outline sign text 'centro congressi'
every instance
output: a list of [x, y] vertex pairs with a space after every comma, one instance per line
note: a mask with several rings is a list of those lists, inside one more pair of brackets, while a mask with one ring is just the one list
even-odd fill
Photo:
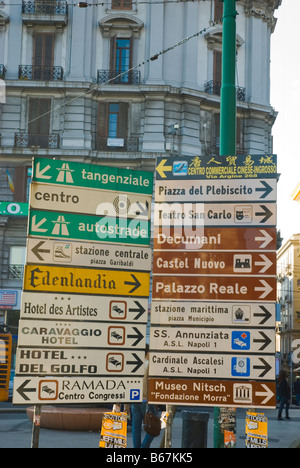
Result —
[[121, 403], [142, 401], [143, 368], [152, 252], [149, 247], [151, 200], [153, 189], [153, 173], [98, 166], [67, 161], [36, 159], [33, 166], [33, 182], [31, 188], [28, 239], [17, 356], [14, 396], [14, 404], [56, 404], [116, 402]]
[[243, 155], [245, 156], [161, 157], [157, 159], [155, 192], [153, 281], [150, 342], [149, 399], [151, 403], [162, 404], [209, 406], [274, 407], [276, 403], [275, 376], [276, 233], [277, 161], [276, 155]]

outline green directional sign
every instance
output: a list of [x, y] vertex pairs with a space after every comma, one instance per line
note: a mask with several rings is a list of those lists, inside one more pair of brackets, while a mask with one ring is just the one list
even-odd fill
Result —
[[106, 190], [152, 195], [153, 189], [153, 173], [151, 172], [96, 165], [80, 163], [71, 161], [65, 161], [40, 158], [35, 158], [33, 164], [33, 181], [48, 184], [54, 184], [97, 189]]
[[28, 203], [23, 203], [0, 201], [0, 216], [19, 216], [28, 217], [29, 205]]
[[121, 243], [135, 245], [149, 246], [150, 242], [150, 222], [136, 219], [118, 218], [103, 216], [105, 217], [66, 213], [62, 214], [55, 212], [31, 210], [29, 218], [29, 236], [33, 236], [51, 238], [77, 240], [81, 240], [93, 242], [116, 243]]

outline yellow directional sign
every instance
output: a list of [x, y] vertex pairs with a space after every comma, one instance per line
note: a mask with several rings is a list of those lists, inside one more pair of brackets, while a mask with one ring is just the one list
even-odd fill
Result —
[[28, 265], [25, 267], [24, 288], [25, 291], [42, 291], [68, 293], [89, 294], [121, 296], [134, 296], [145, 297], [149, 296], [150, 273], [125, 271], [103, 270], [92, 269], [34, 265]]
[[162, 159], [159, 163], [156, 168], [156, 170], [162, 179], [167, 177], [166, 172], [172, 172], [173, 168], [173, 166], [168, 166], [164, 164], [167, 163], [168, 160], [166, 159]]

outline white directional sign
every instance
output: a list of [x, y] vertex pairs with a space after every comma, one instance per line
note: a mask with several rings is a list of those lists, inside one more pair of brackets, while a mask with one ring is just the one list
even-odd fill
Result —
[[228, 328], [219, 329], [208, 327], [200, 329], [195, 327], [180, 328], [178, 327], [154, 327], [152, 326], [150, 330], [150, 344], [151, 350], [168, 351], [176, 350], [185, 352], [192, 349], [209, 352], [228, 352], [243, 353], [247, 352], [268, 354], [275, 353], [275, 330], [239, 329], [232, 330]]
[[21, 375], [54, 375], [58, 376], [65, 375], [74, 375], [78, 376], [87, 375], [92, 376], [99, 375], [106, 376], [114, 374], [140, 376], [144, 376], [144, 351], [134, 350], [129, 351], [125, 350], [70, 349], [64, 349], [60, 348], [56, 349], [42, 348], [37, 349], [25, 347], [17, 349], [17, 357], [16, 374]]
[[28, 319], [73, 320], [80, 321], [93, 320], [99, 322], [120, 322], [147, 323], [148, 315], [148, 298], [137, 298], [123, 297], [101, 296], [101, 301], [97, 295], [87, 295], [57, 294], [51, 293], [43, 294], [42, 299], [40, 294], [24, 292], [22, 296], [21, 318]]
[[66, 187], [59, 185], [54, 185], [31, 183], [30, 207], [39, 210], [48, 210], [60, 212], [66, 212], [87, 214], [94, 215], [103, 215], [119, 217], [137, 218], [141, 220], [149, 220], [151, 216], [151, 196], [95, 190], [77, 187]]
[[266, 180], [260, 179], [241, 179], [193, 180], [186, 179], [180, 180], [160, 180], [156, 182], [155, 191], [155, 198], [156, 202], [206, 202], [212, 203], [213, 202], [251, 201], [276, 201], [277, 187], [277, 179], [271, 179]]
[[145, 349], [146, 325], [137, 324], [135, 325], [114, 323], [116, 324], [91, 322], [74, 322], [34, 320], [25, 320], [21, 319], [19, 325], [19, 335], [18, 346], [51, 346], [79, 348], [108, 348], [112, 347], [116, 348]]
[[276, 226], [276, 203], [226, 203], [222, 204], [200, 203], [155, 203], [154, 221], [156, 226], [163, 226], [167, 227], [174, 226], [236, 226], [244, 227], [251, 226]]
[[151, 352], [149, 368], [149, 377], [157, 376], [162, 377], [166, 376], [171, 377], [194, 377], [212, 379], [212, 378], [231, 379], [243, 379], [270, 380], [275, 379], [275, 356], [261, 356], [255, 355], [247, 356], [243, 355], [227, 354], [197, 353], [190, 354], [188, 353], [172, 353], [166, 352]]
[[78, 242], [62, 241], [46, 239], [47, 240], [30, 238], [27, 245], [27, 263], [37, 264], [38, 263], [63, 265], [62, 264], [102, 269], [109, 268], [115, 270], [115, 269], [145, 271], [151, 271], [152, 255], [151, 249], [147, 247], [137, 247], [123, 246], [108, 244], [100, 244]]
[[199, 327], [208, 326], [223, 326], [240, 327], [244, 326], [251, 327], [260, 327], [275, 328], [275, 304], [271, 304], [267, 303], [263, 304], [236, 302], [237, 303], [215, 302], [211, 302], [161, 301], [153, 301], [151, 311], [151, 323], [154, 325], [187, 325]]
[[72, 377], [67, 376], [61, 377], [43, 377], [17, 376], [14, 380], [14, 393], [13, 398], [14, 404], [38, 404], [42, 405], [47, 404], [63, 404], [94, 403], [99, 404], [99, 402], [113, 403], [117, 402], [124, 403], [130, 402], [135, 403], [141, 402], [143, 398], [143, 379], [138, 377], [99, 377]]

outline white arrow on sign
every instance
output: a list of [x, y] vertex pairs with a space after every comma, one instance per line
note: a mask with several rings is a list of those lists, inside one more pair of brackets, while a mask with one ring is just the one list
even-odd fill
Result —
[[32, 228], [31, 226], [32, 231], [40, 233], [44, 233], [47, 232], [47, 229], [44, 229], [40, 227], [48, 220], [45, 218], [44, 218], [40, 221], [37, 224], [36, 219], [36, 215], [34, 215], [32, 219]]
[[37, 163], [36, 168], [36, 177], [42, 179], [48, 180], [52, 178], [52, 176], [48, 176], [44, 174], [52, 167], [49, 165], [48, 164], [45, 168], [41, 169], [40, 168], [40, 163]]
[[261, 384], [261, 385], [265, 390], [265, 392], [255, 392], [255, 395], [258, 396], [263, 396], [267, 397], [260, 403], [263, 405], [270, 401], [274, 394], [272, 390], [266, 385], [265, 384]]
[[263, 242], [262, 243], [259, 247], [260, 249], [264, 249], [265, 248], [271, 243], [273, 239], [272, 236], [270, 236], [268, 232], [264, 230], [260, 230], [262, 237], [255, 237], [255, 241], [259, 242]]
[[258, 262], [254, 262], [256, 266], [260, 266], [264, 267], [258, 272], [262, 273], [265, 273], [273, 264], [267, 256], [263, 254], [260, 254], [262, 261]]
[[273, 290], [273, 289], [266, 280], [261, 279], [258, 281], [264, 286], [256, 287], [255, 286], [255, 291], [261, 291], [264, 293], [258, 298], [261, 299], [262, 299], [268, 296]]

